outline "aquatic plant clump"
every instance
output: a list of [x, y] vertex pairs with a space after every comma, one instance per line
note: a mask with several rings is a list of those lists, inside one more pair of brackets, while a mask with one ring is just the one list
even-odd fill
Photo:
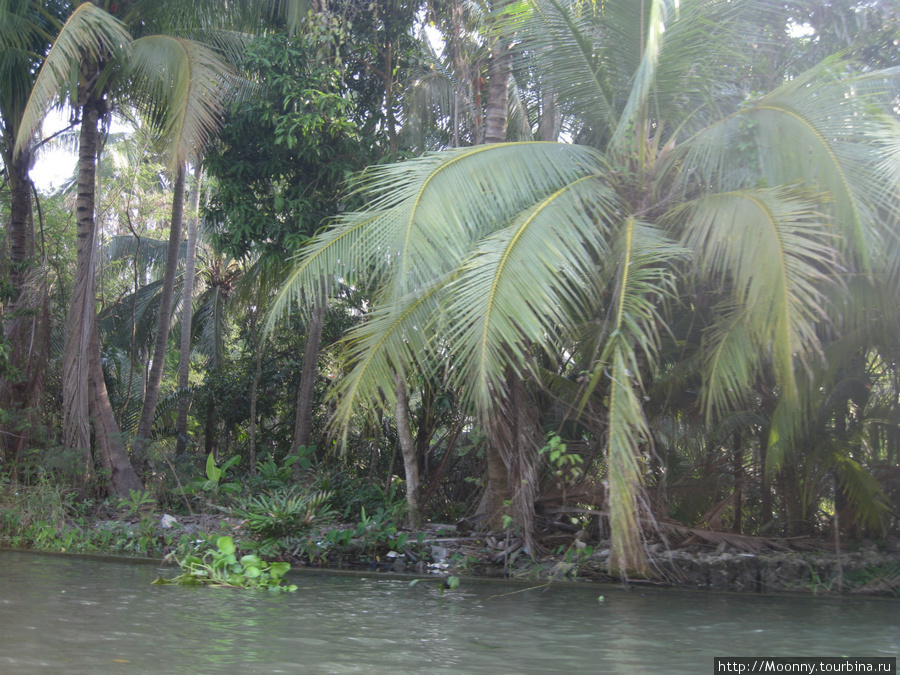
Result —
[[227, 536], [219, 536], [215, 550], [209, 550], [201, 556], [189, 555], [176, 561], [183, 571], [180, 575], [170, 579], [159, 578], [152, 583], [160, 585], [176, 584], [181, 585], [194, 585], [239, 588], [250, 588], [292, 592], [298, 590], [296, 585], [282, 585], [283, 577], [290, 569], [290, 564], [283, 562], [268, 562], [253, 554], [244, 555], [238, 560], [236, 546], [232, 538]]

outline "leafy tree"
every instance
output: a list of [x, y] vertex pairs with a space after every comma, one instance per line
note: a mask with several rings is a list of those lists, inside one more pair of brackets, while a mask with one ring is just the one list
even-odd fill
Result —
[[[215, 188], [205, 212], [213, 225], [216, 248], [237, 258], [253, 255], [280, 257], [294, 253], [339, 209], [346, 177], [365, 166], [371, 152], [359, 133], [360, 120], [353, 116], [354, 93], [347, 83], [339, 52], [340, 43], [320, 46], [321, 34], [311, 31], [291, 37], [278, 34], [256, 39], [248, 48], [243, 66], [261, 91], [250, 100], [234, 104], [216, 141], [204, 161]], [[340, 33], [329, 40], [340, 41]]]
[[[216, 144], [205, 161], [216, 187], [206, 212], [215, 229], [215, 244], [235, 257], [255, 256], [255, 268], [269, 270], [264, 277], [275, 281], [259, 297], [269, 294], [281, 283], [282, 260], [296, 252], [345, 205], [345, 180], [378, 154], [377, 140], [360, 132], [364, 122], [358, 86], [346, 71], [347, 45], [345, 31], [332, 14], [311, 14], [302, 30], [294, 35], [274, 34], [257, 39], [248, 49], [243, 67], [260, 87], [260, 95], [233, 107]], [[304, 366], [297, 396], [294, 449], [308, 444], [311, 430], [313, 395], [326, 308], [324, 301], [316, 306], [307, 318], [307, 342], [304, 351]]]

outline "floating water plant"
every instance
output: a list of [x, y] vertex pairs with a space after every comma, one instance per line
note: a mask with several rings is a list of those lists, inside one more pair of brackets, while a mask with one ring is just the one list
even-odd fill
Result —
[[298, 590], [296, 585], [282, 585], [283, 578], [290, 568], [290, 564], [283, 562], [268, 562], [253, 554], [244, 555], [238, 560], [236, 546], [232, 538], [227, 536], [219, 536], [215, 550], [209, 550], [201, 556], [191, 554], [177, 561], [182, 570], [181, 574], [171, 579], [159, 578], [152, 583], [157, 584], [199, 585], [236, 588], [252, 588], [292, 592]]

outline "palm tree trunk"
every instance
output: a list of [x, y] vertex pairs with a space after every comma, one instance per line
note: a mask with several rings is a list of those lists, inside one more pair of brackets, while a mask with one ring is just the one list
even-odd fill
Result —
[[28, 258], [33, 255], [33, 233], [31, 184], [28, 173], [28, 153], [24, 153], [7, 167], [7, 174], [10, 198], [10, 211], [7, 229], [10, 265], [9, 280], [16, 299], [22, 290], [27, 273]]
[[408, 509], [408, 523], [410, 527], [417, 528], [421, 522], [419, 503], [420, 490], [419, 477], [419, 469], [415, 443], [411, 431], [408, 395], [405, 383], [399, 373], [396, 377], [396, 394], [397, 398], [395, 410], [399, 441], [403, 458], [406, 482], [406, 493]]
[[94, 274], [94, 250], [95, 246], [94, 213], [96, 156], [98, 145], [98, 125], [100, 114], [100, 102], [91, 97], [82, 105], [82, 122], [80, 132], [76, 205], [76, 268], [66, 328], [66, 344], [63, 361], [63, 395], [64, 413], [63, 442], [66, 447], [81, 453], [82, 482], [86, 484], [91, 479], [93, 466], [90, 449], [91, 438], [90, 425], [89, 366], [91, 332], [95, 319]]
[[495, 39], [491, 52], [491, 59], [488, 74], [488, 97], [486, 113], [485, 143], [501, 143], [506, 141], [507, 135], [508, 103], [508, 84], [511, 71], [510, 56], [506, 42], [502, 35]]
[[763, 527], [767, 526], [772, 520], [772, 498], [770, 480], [767, 467], [767, 450], [769, 429], [767, 426], [763, 426], [758, 435], [760, 458], [759, 462], [760, 490], [761, 497], [760, 508], [761, 512], [760, 517], [760, 525]]
[[[9, 362], [10, 370], [7, 377], [0, 379], [0, 409], [10, 411], [17, 409], [19, 413], [8, 418], [0, 444], [0, 457], [15, 459], [27, 444], [30, 425], [27, 420], [28, 410], [40, 395], [31, 389], [37, 376], [38, 381], [47, 358], [34, 358], [43, 343], [32, 338], [42, 333], [40, 319], [44, 313], [36, 315], [28, 310], [37, 309], [30, 294], [24, 291], [29, 270], [28, 260], [33, 254], [33, 228], [31, 184], [28, 172], [30, 153], [26, 152], [14, 161], [5, 161], [10, 197], [10, 212], [6, 230], [9, 249], [9, 281], [12, 288], [11, 309], [4, 333], [10, 344]], [[11, 151], [2, 155], [5, 160], [12, 155]], [[46, 292], [46, 283], [41, 286]]]
[[84, 98], [79, 146], [78, 185], [76, 201], [77, 245], [76, 275], [71, 299], [63, 367], [64, 421], [64, 441], [67, 447], [81, 452], [83, 468], [82, 482], [87, 483], [92, 474], [93, 464], [90, 447], [90, 422], [93, 417], [99, 459], [110, 475], [109, 491], [126, 497], [130, 489], [142, 489], [141, 483], [127, 457], [108, 397], [100, 357], [100, 346], [96, 317], [96, 299], [94, 295], [94, 267], [96, 251], [96, 233], [94, 213], [96, 160], [99, 143], [98, 124], [104, 104], [99, 95], [87, 94]]
[[[492, 529], [502, 529], [505, 516], [511, 516], [517, 526], [521, 528], [529, 551], [534, 551], [533, 530], [536, 489], [536, 455], [537, 447], [535, 427], [528, 414], [530, 409], [525, 384], [520, 375], [511, 370], [507, 373], [504, 396], [500, 398], [485, 425], [488, 436], [487, 450], [488, 482], [485, 494], [479, 507], [479, 512], [489, 514], [488, 527]], [[502, 33], [494, 39], [488, 75], [488, 95], [484, 143], [501, 143], [507, 141], [508, 100], [511, 65], [507, 38]]]
[[176, 170], [167, 258], [161, 295], [155, 345], [146, 390], [141, 416], [133, 449], [134, 459], [138, 462], [142, 461], [149, 442], [159, 396], [167, 348], [172, 305], [183, 221], [185, 178], [185, 167], [182, 162]]
[[510, 368], [507, 372], [504, 395], [499, 397], [485, 425], [488, 437], [487, 451], [488, 473], [488, 485], [479, 510], [489, 515], [488, 528], [501, 529], [504, 525], [504, 516], [511, 516], [516, 527], [520, 528], [529, 551], [534, 552], [534, 527], [535, 503], [537, 492], [537, 456], [539, 445], [538, 427], [533, 416], [535, 407], [529, 396], [525, 382], [520, 375]]
[[[200, 193], [202, 177], [202, 165], [198, 160], [194, 174], [194, 183], [191, 199], [188, 226], [185, 276], [182, 293], [182, 312], [178, 385], [178, 389], [182, 391], [189, 386], [193, 301], [194, 277], [196, 273], [196, 251], [198, 232]], [[187, 420], [191, 402], [189, 397], [184, 395], [179, 399], [176, 428], [177, 432], [177, 442], [176, 455], [184, 454], [187, 444]]]
[[100, 358], [100, 344], [97, 326], [95, 321], [91, 333], [90, 344], [89, 383], [90, 406], [94, 427], [98, 458], [109, 476], [108, 492], [111, 496], [116, 495], [127, 497], [132, 490], [143, 491], [143, 486], [137, 473], [130, 462], [109, 401]]
[[734, 499], [734, 508], [733, 531], [737, 533], [741, 533], [743, 528], [743, 513], [744, 451], [742, 440], [742, 435], [739, 431], [735, 431], [733, 441], [733, 461], [734, 483], [735, 496]]
[[557, 105], [557, 100], [556, 93], [553, 87], [546, 83], [542, 88], [541, 93], [541, 111], [540, 134], [540, 140], [550, 142], [557, 142], [559, 137], [560, 112]]
[[[323, 286], [319, 301], [313, 309], [307, 329], [307, 340], [304, 352], [300, 383], [297, 396], [294, 433], [291, 446], [291, 454], [295, 454], [301, 446], [309, 445], [312, 428], [312, 410], [318, 361], [321, 348], [321, 341], [327, 305], [325, 298], [323, 281]], [[299, 465], [295, 464], [295, 473], [299, 472]]]

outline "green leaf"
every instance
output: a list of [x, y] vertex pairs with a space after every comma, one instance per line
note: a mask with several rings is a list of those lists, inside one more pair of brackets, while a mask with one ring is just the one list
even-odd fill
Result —
[[217, 547], [220, 552], [226, 555], [232, 555], [235, 553], [236, 547], [232, 538], [227, 536], [220, 536], [217, 540]]
[[274, 579], [280, 579], [290, 570], [291, 566], [289, 563], [283, 562], [274, 562], [270, 564], [269, 571], [269, 575]]
[[[216, 465], [213, 453], [211, 452], [208, 456], [206, 467], [206, 474], [209, 480], [210, 481], [217, 484], [222, 474], [222, 472]], [[205, 490], [210, 488], [204, 487]]]
[[258, 556], [253, 554], [249, 554], [243, 556], [240, 561], [243, 566], [248, 568], [253, 567], [261, 568], [263, 565], [263, 560]]

